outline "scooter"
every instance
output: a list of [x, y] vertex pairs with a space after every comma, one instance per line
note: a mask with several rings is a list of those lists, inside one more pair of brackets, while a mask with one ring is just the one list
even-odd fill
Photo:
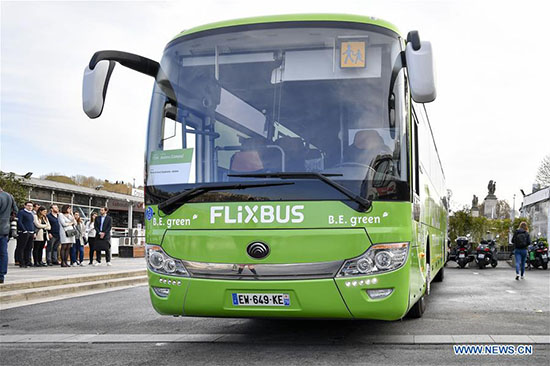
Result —
[[465, 267], [473, 258], [470, 257], [469, 252], [470, 246], [468, 240], [468, 238], [464, 237], [460, 237], [455, 241], [457, 242], [456, 253], [455, 255], [456, 261], [460, 268], [465, 268]]
[[541, 267], [546, 270], [548, 267], [548, 249], [542, 241], [538, 240], [532, 244], [528, 247], [528, 251], [527, 262], [529, 268], [533, 267], [536, 268]]
[[496, 243], [492, 240], [486, 241], [488, 240], [482, 240], [478, 246], [476, 252], [475, 259], [478, 266], [481, 269], [485, 268], [486, 265], [491, 265], [494, 269], [498, 265]]

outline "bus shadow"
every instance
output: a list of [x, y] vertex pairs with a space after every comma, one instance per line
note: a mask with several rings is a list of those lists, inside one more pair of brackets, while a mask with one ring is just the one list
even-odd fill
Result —
[[240, 327], [240, 332], [239, 337], [250, 343], [261, 343], [265, 342], [278, 343], [315, 344], [327, 344], [336, 343], [346, 340], [360, 340], [360, 338], [392, 334], [402, 334], [400, 325], [408, 319], [398, 320], [393, 322], [376, 320], [337, 320], [315, 319], [251, 319]]

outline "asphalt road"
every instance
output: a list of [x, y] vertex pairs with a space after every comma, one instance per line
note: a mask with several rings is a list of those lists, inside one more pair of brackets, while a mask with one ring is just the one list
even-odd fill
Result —
[[151, 307], [146, 286], [10, 309], [0, 311], [0, 335], [30, 334], [182, 334], [228, 334], [241, 337], [237, 343], [143, 343], [108, 344], [5, 343], [0, 346], [2, 365], [48, 364], [152, 364], [156, 362], [186, 364], [359, 364], [371, 363], [386, 364], [426, 365], [457, 364], [502, 364], [510, 362], [514, 364], [543, 364], [550, 359], [550, 345], [536, 345], [532, 356], [454, 356], [451, 345], [373, 345], [360, 342], [365, 336], [390, 335], [546, 335], [550, 334], [550, 271], [539, 270], [527, 272], [525, 281], [514, 281], [514, 270], [503, 262], [495, 269], [458, 269], [452, 261], [446, 268], [445, 282], [433, 284], [427, 310], [422, 319], [406, 319], [394, 322], [371, 321], [232, 319], [167, 317], [158, 315]]

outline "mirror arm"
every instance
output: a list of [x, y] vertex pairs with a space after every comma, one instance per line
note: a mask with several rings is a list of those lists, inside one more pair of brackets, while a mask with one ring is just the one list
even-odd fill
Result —
[[90, 70], [93, 70], [98, 62], [104, 60], [115, 61], [124, 66], [139, 72], [156, 78], [160, 68], [160, 64], [157, 62], [147, 58], [134, 54], [125, 52], [108, 50], [99, 51], [94, 54], [91, 59], [89, 65]]

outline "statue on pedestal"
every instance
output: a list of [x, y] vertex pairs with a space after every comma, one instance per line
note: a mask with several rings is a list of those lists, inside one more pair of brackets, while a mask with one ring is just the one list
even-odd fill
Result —
[[475, 195], [473, 195], [472, 203], [471, 214], [474, 217], [479, 217], [479, 216], [478, 197]]
[[490, 180], [487, 187], [488, 189], [488, 194], [485, 199], [483, 205], [484, 205], [483, 210], [483, 215], [488, 218], [492, 219], [496, 218], [496, 213], [497, 197], [495, 196], [496, 186], [496, 181]]
[[478, 206], [478, 198], [474, 193], [472, 201], [472, 208], [477, 208]]
[[494, 196], [496, 188], [496, 181], [490, 180], [488, 186], [488, 196]]

